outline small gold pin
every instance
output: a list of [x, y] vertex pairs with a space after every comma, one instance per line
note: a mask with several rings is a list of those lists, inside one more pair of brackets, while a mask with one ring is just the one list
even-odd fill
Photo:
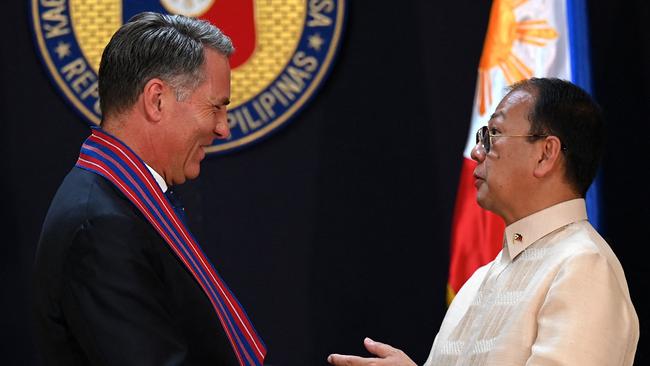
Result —
[[521, 241], [523, 240], [523, 236], [521, 234], [517, 233], [516, 232], [513, 236], [513, 240], [516, 241], [522, 242]]

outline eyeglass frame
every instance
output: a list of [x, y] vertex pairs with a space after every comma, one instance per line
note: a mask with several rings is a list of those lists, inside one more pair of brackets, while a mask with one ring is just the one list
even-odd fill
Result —
[[[522, 134], [512, 135], [500, 134], [496, 135], [491, 133], [488, 126], [482, 126], [477, 130], [475, 139], [477, 144], [480, 142], [486, 154], [490, 152], [492, 144], [491, 139], [495, 137], [534, 137], [538, 139], [547, 137], [552, 136], [547, 134]], [[566, 151], [567, 147], [562, 143], [561, 148], [562, 151]], [[488, 137], [486, 140], [486, 136]]]

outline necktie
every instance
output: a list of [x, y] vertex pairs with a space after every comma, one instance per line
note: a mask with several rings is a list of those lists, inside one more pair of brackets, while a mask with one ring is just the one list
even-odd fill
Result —
[[164, 193], [177, 215], [183, 222], [183, 223], [187, 224], [185, 213], [185, 210], [179, 197], [176, 191], [170, 186], [167, 191]]

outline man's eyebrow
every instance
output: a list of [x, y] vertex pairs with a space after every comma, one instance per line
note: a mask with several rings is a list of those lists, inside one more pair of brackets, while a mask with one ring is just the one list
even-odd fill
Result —
[[503, 117], [504, 115], [502, 111], [496, 111], [498, 112], [494, 112], [490, 117], [490, 120], [494, 119], [500, 116]]
[[217, 97], [213, 98], [208, 98], [208, 101], [211, 105], [216, 106], [226, 106], [230, 104], [231, 102], [232, 101], [228, 98], [230, 97], [225, 97], [218, 99], [220, 98]]

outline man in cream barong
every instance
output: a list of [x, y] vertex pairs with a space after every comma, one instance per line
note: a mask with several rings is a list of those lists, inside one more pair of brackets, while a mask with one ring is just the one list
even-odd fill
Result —
[[[515, 84], [499, 104], [486, 126], [479, 129], [471, 157], [478, 163], [474, 173], [478, 204], [503, 218], [506, 224], [502, 250], [493, 261], [478, 269], [461, 289], [448, 309], [424, 366], [443, 365], [633, 365], [639, 334], [639, 324], [621, 264], [607, 243], [588, 222], [584, 197], [596, 174], [604, 145], [604, 123], [602, 113], [587, 93], [571, 83], [557, 79], [534, 78]], [[333, 354], [327, 360], [334, 365], [416, 365], [413, 361], [399, 349], [366, 338], [364, 345], [375, 357], [370, 358]]]

